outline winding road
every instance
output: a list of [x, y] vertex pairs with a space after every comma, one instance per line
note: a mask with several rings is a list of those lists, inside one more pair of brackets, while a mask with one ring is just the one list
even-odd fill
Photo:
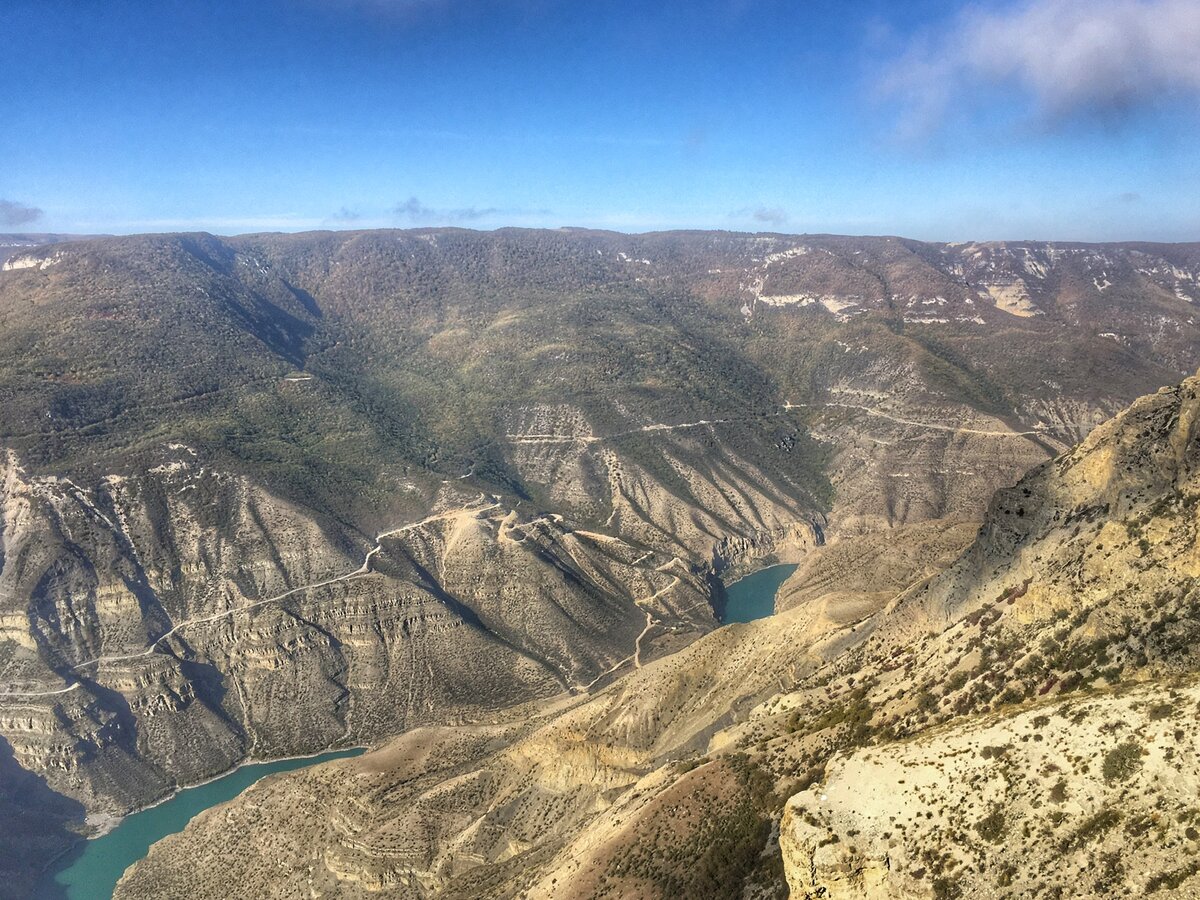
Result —
[[[483, 506], [467, 507], [433, 515], [419, 521], [380, 533], [376, 538], [376, 545], [365, 555], [363, 563], [351, 572], [293, 588], [274, 596], [212, 614], [187, 620], [176, 625], [136, 653], [98, 656], [71, 666], [68, 671], [75, 672], [103, 663], [122, 662], [144, 658], [154, 653], [158, 645], [184, 630], [222, 620], [272, 604], [281, 602], [300, 593], [326, 587], [370, 574], [372, 557], [383, 550], [382, 541], [426, 526], [432, 523], [465, 516], [474, 516], [500, 507], [499, 499], [493, 496], [493, 502]], [[67, 693], [80, 687], [79, 682], [62, 689], [35, 692], [7, 691], [0, 693], [0, 701], [12, 698], [27, 698], [53, 696]]]

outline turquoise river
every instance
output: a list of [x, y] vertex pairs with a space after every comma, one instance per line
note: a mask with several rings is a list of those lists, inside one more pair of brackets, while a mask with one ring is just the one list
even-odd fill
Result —
[[732, 583], [726, 589], [726, 603], [722, 620], [723, 624], [749, 622], [772, 615], [774, 611], [775, 596], [780, 586], [796, 569], [797, 565], [776, 565], [751, 574]]
[[[145, 856], [151, 844], [167, 835], [179, 832], [192, 818], [212, 806], [230, 800], [261, 778], [274, 773], [290, 771], [330, 760], [357, 755], [362, 750], [346, 750], [305, 758], [298, 758], [246, 765], [208, 783], [182, 790], [159, 805], [129, 815], [111, 832], [85, 843], [62, 859], [44, 879], [37, 893], [38, 900], [110, 900], [115, 885], [127, 867]], [[725, 624], [751, 621], [773, 614], [775, 595], [781, 584], [797, 567], [793, 565], [776, 565], [751, 574], [727, 586], [723, 620]]]
[[110, 900], [116, 884], [126, 868], [146, 855], [151, 844], [168, 835], [181, 831], [192, 818], [212, 806], [230, 800], [261, 778], [271, 774], [299, 769], [326, 761], [360, 755], [363, 749], [351, 749], [307, 757], [248, 764], [205, 784], [183, 789], [162, 803], [127, 816], [111, 832], [86, 842], [63, 858], [43, 879], [35, 895], [38, 900]]

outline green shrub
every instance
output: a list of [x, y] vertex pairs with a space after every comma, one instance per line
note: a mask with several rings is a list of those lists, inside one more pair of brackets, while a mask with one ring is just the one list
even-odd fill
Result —
[[1123, 782], [1128, 780], [1142, 768], [1142, 748], [1137, 742], [1131, 739], [1110, 750], [1105, 756], [1102, 770], [1105, 781], [1111, 783]]
[[1068, 837], [1061, 843], [1060, 849], [1065, 853], [1080, 847], [1110, 830], [1122, 820], [1123, 814], [1117, 810], [1106, 808], [1088, 818]]
[[975, 825], [975, 830], [983, 840], [996, 844], [1002, 842], [1007, 830], [1006, 817], [1002, 806], [997, 803], [992, 805], [990, 813]]
[[1161, 873], [1153, 877], [1147, 882], [1146, 889], [1147, 893], [1152, 893], [1162, 890], [1176, 890], [1188, 879], [1200, 872], [1200, 860], [1167, 872]]

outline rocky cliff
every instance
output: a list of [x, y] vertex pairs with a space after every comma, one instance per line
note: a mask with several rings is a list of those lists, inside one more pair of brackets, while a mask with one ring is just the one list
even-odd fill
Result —
[[867, 696], [884, 709], [916, 693], [916, 708], [894, 723], [907, 729], [915, 716], [938, 724], [909, 744], [858, 750], [829, 767], [828, 780], [791, 799], [782, 834], [790, 881], [797, 896], [895, 897], [1149, 894], [1194, 892], [1191, 787], [1197, 776], [1189, 720], [1194, 711], [1198, 468], [1195, 420], [1200, 409], [1200, 382], [1193, 379], [1141, 400], [1074, 449], [996, 497], [978, 540], [953, 567], [894, 600], [853, 664], [874, 686]]

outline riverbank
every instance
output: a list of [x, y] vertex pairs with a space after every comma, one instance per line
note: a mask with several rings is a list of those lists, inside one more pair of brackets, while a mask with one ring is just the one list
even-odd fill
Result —
[[116, 883], [127, 868], [145, 856], [151, 844], [165, 836], [181, 831], [192, 818], [211, 807], [232, 799], [258, 781], [267, 776], [362, 754], [367, 748], [356, 747], [267, 761], [246, 760], [226, 772], [200, 783], [180, 788], [168, 796], [121, 818], [103, 834], [97, 833], [59, 857], [46, 869], [35, 890], [35, 900], [109, 900]]

